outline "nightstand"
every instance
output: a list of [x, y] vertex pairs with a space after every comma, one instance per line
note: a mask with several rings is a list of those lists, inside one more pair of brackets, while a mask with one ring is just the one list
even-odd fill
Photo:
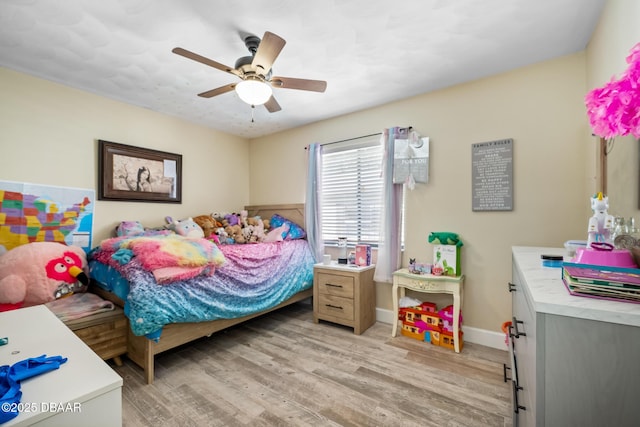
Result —
[[353, 328], [355, 334], [359, 335], [372, 325], [375, 321], [376, 294], [373, 278], [376, 265], [362, 267], [333, 263], [329, 265], [319, 264], [314, 265], [314, 286], [313, 291], [314, 321], [324, 320]]
[[64, 322], [77, 336], [99, 356], [104, 360], [113, 359], [116, 366], [121, 366], [122, 362], [120, 356], [127, 352], [128, 327], [128, 321], [124, 314], [124, 310], [116, 306], [114, 310], [96, 314], [89, 316]]

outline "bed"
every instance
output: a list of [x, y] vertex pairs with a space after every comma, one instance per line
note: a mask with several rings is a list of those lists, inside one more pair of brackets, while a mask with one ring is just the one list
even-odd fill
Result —
[[[157, 277], [147, 271], [130, 267], [131, 271], [123, 270], [115, 273], [98, 255], [90, 256], [90, 275], [92, 279], [92, 291], [124, 308], [130, 323], [126, 356], [144, 370], [145, 380], [150, 385], [154, 379], [154, 363], [155, 355], [269, 312], [312, 296], [314, 258], [306, 240], [297, 239], [271, 243], [254, 243], [216, 246], [225, 256], [224, 264], [217, 267], [212, 274], [201, 274], [194, 278], [177, 281], [170, 284], [154, 283]], [[246, 206], [250, 217], [271, 218], [275, 213], [304, 228], [304, 204], [299, 204]], [[147, 316], [150, 311], [150, 306], [157, 307], [160, 313]], [[204, 288], [215, 288], [210, 295]], [[189, 305], [182, 310], [182, 304], [189, 300]], [[170, 303], [163, 302], [166, 297]]]

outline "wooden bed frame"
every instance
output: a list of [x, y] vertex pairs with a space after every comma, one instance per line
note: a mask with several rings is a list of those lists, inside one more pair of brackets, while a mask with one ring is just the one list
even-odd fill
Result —
[[[242, 317], [233, 319], [222, 319], [211, 321], [188, 323], [178, 323], [170, 324], [164, 327], [159, 341], [155, 342], [143, 336], [133, 335], [130, 328], [128, 334], [127, 357], [142, 368], [143, 368], [147, 384], [153, 383], [154, 377], [154, 356], [165, 351], [203, 337], [208, 337], [214, 333], [299, 301], [313, 296], [313, 289], [309, 288], [294, 295], [289, 299], [274, 307], [267, 310]], [[250, 218], [257, 215], [263, 218], [269, 218], [276, 213], [304, 227], [304, 204], [285, 204], [283, 205], [268, 205], [246, 206]], [[120, 306], [124, 306], [124, 302], [112, 293], [94, 286], [92, 291]]]

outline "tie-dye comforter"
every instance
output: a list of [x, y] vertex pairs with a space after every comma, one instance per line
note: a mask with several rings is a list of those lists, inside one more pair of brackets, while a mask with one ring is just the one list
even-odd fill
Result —
[[132, 331], [136, 335], [145, 335], [153, 339], [159, 339], [163, 325], [182, 322], [195, 322], [228, 318], [235, 318], [263, 311], [279, 304], [295, 294], [312, 286], [314, 257], [306, 240], [292, 240], [280, 242], [237, 245], [223, 245], [219, 247], [225, 259], [224, 263], [215, 269], [214, 275], [200, 275], [189, 279], [175, 281], [168, 284], [159, 284], [150, 270], [144, 267], [138, 257], [133, 256], [124, 264], [104, 262], [104, 249], [97, 247], [89, 256], [90, 276], [100, 285], [113, 292], [125, 301], [125, 313], [129, 318]]

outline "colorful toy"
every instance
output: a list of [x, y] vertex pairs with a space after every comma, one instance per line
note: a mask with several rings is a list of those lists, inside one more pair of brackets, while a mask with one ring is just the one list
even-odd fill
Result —
[[116, 227], [116, 236], [137, 236], [145, 234], [145, 229], [139, 221], [123, 221]]
[[211, 215], [199, 215], [192, 218], [195, 223], [202, 229], [205, 238], [210, 238], [212, 234], [216, 234], [215, 233], [216, 228], [220, 227], [222, 223], [218, 223]]
[[181, 221], [177, 220], [174, 220], [170, 217], [166, 217], [166, 219], [169, 224], [169, 229], [173, 231], [177, 234], [185, 237], [192, 238], [204, 238], [204, 233], [202, 229], [191, 217]]
[[433, 244], [462, 246], [463, 244], [456, 233], [448, 232], [431, 232], [428, 238], [428, 242]]
[[5, 311], [42, 304], [70, 295], [76, 292], [85, 292], [89, 282], [86, 272], [87, 268], [86, 254], [81, 248], [74, 246], [69, 246], [56, 242], [33, 242], [15, 248], [0, 256], [0, 311]]
[[587, 247], [591, 248], [593, 243], [612, 245], [611, 232], [614, 227], [614, 217], [608, 214], [608, 209], [609, 205], [607, 196], [603, 196], [602, 192], [599, 192], [591, 198], [591, 207], [593, 211], [593, 216], [589, 219], [588, 228], [588, 236]]
[[[453, 305], [448, 306], [438, 311], [435, 303], [427, 302], [423, 302], [419, 304], [411, 307], [400, 307], [398, 315], [399, 319], [402, 323], [401, 334], [408, 337], [440, 346], [455, 350], [455, 339], [453, 335]], [[460, 349], [462, 349], [463, 343], [463, 333], [459, 330]], [[460, 324], [462, 324], [462, 316], [460, 313]]]
[[225, 214], [224, 216], [223, 225], [228, 226], [226, 225], [231, 225], [231, 226], [240, 224], [240, 217], [239, 215], [235, 213], [230, 213], [232, 214]]
[[[442, 320], [442, 329], [449, 332], [453, 332], [453, 322], [454, 318], [453, 313], [453, 305], [449, 305], [442, 309], [437, 312]], [[462, 312], [459, 315], [459, 325], [462, 325]]]
[[265, 237], [264, 242], [272, 242], [283, 241], [289, 231], [289, 223], [284, 223], [277, 227], [272, 229], [267, 233]]

